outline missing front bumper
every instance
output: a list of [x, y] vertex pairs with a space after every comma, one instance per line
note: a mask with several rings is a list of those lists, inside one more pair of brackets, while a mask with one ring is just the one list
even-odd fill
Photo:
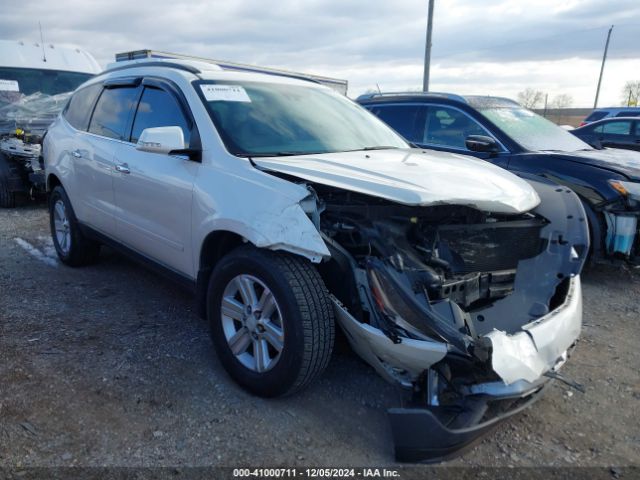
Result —
[[435, 463], [458, 456], [471, 447], [486, 434], [510, 417], [519, 413], [539, 399], [543, 394], [550, 382], [546, 382], [542, 387], [524, 399], [516, 406], [488, 420], [474, 424], [474, 420], [483, 416], [486, 409], [488, 400], [477, 402], [467, 411], [458, 413], [465, 415], [469, 420], [466, 425], [456, 428], [450, 428], [441, 421], [434, 408], [430, 409], [418, 408], [393, 408], [388, 411], [395, 447], [395, 456], [397, 461], [404, 462], [414, 462]]

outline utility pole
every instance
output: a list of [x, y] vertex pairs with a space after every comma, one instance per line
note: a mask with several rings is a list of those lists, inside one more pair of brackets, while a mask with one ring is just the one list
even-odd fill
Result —
[[601, 67], [595, 98], [594, 105], [594, 109], [597, 108], [598, 99], [600, 90], [603, 73], [606, 59], [610, 40], [611, 35], [614, 25], [612, 25], [609, 30], [608, 33], [605, 46]]
[[42, 61], [45, 62], [47, 61], [46, 56], [44, 43], [42, 30], [41, 23], [39, 20], [39, 28], [41, 40], [42, 56], [43, 54]]
[[435, 0], [428, 0], [428, 15], [426, 35], [425, 54], [424, 64], [423, 87], [423, 91], [425, 92], [429, 91], [430, 61], [431, 56], [432, 38], [433, 16], [434, 4]]

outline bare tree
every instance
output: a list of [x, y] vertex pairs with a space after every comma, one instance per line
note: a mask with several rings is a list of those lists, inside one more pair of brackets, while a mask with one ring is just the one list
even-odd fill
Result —
[[526, 88], [525, 90], [518, 93], [517, 96], [518, 101], [523, 107], [531, 109], [535, 108], [541, 104], [544, 98], [544, 94], [542, 91], [536, 90], [532, 88]]
[[627, 81], [624, 86], [622, 92], [622, 106], [637, 106], [640, 99], [640, 79], [635, 81]]
[[561, 109], [568, 108], [573, 105], [573, 97], [568, 94], [560, 94], [555, 96], [551, 102], [552, 108]]

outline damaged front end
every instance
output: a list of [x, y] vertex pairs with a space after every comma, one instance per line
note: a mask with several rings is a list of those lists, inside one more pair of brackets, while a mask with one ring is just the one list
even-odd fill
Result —
[[587, 222], [581, 203], [573, 192], [553, 184], [531, 181], [542, 202], [531, 211], [515, 214], [493, 213], [462, 205], [405, 206], [390, 201], [320, 185], [312, 185], [322, 214], [315, 217], [332, 257], [318, 267], [333, 296], [337, 319], [354, 350], [386, 379], [407, 389], [407, 405], [389, 410], [398, 461], [437, 461], [454, 455], [504, 419], [535, 401], [563, 363], [580, 333], [582, 310], [579, 274], [589, 249]]

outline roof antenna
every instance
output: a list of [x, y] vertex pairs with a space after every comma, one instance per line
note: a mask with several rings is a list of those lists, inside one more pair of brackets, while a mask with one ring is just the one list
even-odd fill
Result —
[[378, 83], [376, 83], [376, 86], [380, 95], [382, 95], [382, 93]]
[[41, 23], [39, 20], [39, 26], [41, 41], [42, 52], [43, 56], [42, 58], [43, 62], [46, 62], [47, 61], [45, 52], [45, 48], [44, 43], [42, 30]]

